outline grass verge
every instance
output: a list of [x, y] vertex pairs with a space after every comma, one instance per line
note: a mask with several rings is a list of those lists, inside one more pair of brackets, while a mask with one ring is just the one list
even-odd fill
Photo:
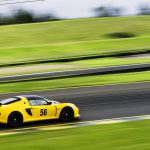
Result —
[[49, 149], [56, 150], [60, 149], [63, 150], [85, 150], [89, 149], [96, 150], [100, 149], [105, 150], [149, 150], [150, 144], [150, 135], [149, 137], [150, 129], [150, 120], [147, 120], [143, 121], [139, 121], [122, 123], [105, 125], [100, 125], [85, 127], [80, 127], [76, 128], [59, 130], [49, 131], [35, 132], [29, 135], [29, 133], [7, 136], [0, 137], [0, 141], [1, 149], [10, 150], [8, 149], [23, 150], [29, 149], [32, 150], [36, 149], [37, 150]]
[[78, 77], [61, 79], [51, 80], [32, 81], [28, 82], [9, 83], [1, 83], [0, 86], [0, 93], [13, 92], [29, 91], [36, 90], [56, 89], [59, 88], [67, 88], [74, 87], [87, 86], [102, 85], [113, 84], [126, 83], [135, 82], [150, 81], [150, 71], [146, 71], [144, 72], [126, 73], [120, 74], [102, 75], [101, 76], [99, 75], [83, 77]]

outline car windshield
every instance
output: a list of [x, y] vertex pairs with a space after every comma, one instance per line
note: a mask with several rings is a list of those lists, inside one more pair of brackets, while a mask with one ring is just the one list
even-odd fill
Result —
[[15, 97], [11, 98], [10, 98], [0, 101], [0, 104], [3, 105], [10, 104], [18, 101], [22, 99], [21, 98]]

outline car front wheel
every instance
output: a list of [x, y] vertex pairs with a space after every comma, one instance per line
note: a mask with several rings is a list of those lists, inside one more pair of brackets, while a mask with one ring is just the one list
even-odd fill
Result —
[[63, 109], [60, 114], [60, 120], [66, 122], [72, 121], [74, 117], [74, 112], [72, 108], [68, 107], [67, 107]]

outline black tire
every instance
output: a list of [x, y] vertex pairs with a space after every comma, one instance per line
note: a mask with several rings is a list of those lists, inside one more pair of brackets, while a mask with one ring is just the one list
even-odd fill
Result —
[[60, 114], [60, 117], [59, 117], [61, 121], [66, 122], [72, 121], [74, 118], [74, 113], [73, 109], [69, 107], [65, 107], [65, 109], [64, 107]]
[[16, 127], [14, 128], [21, 126], [23, 123], [23, 117], [21, 113], [17, 112], [13, 112], [9, 115], [8, 120], [8, 125], [12, 127]]

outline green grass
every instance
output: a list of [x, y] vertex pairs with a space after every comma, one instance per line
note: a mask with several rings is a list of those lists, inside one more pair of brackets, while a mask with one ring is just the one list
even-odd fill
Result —
[[76, 61], [72, 63], [68, 63], [74, 65], [75, 65], [75, 64], [82, 67], [106, 67], [110, 66], [125, 65], [139, 64], [146, 63], [150, 63], [150, 57], [148, 58], [144, 58], [145, 57], [141, 58], [103, 58], [99, 59], [101, 58], [97, 59], [85, 60]]
[[71, 43], [55, 45], [39, 46], [27, 47], [5, 48], [1, 48], [0, 51], [0, 64], [16, 63], [21, 62], [25, 62], [43, 60], [53, 60], [63, 58], [73, 57], [77, 57], [87, 55], [103, 55], [101, 54], [109, 55], [112, 53], [117, 53], [130, 51], [134, 52], [139, 51], [142, 49], [148, 50], [150, 47], [149, 45], [150, 39], [149, 37], [144, 37], [142, 38], [122, 39], [113, 40], [99, 41], [93, 41], [77, 43]]
[[[0, 53], [0, 64], [14, 63], [24, 61], [22, 62], [27, 62], [32, 60], [51, 59], [58, 59], [64, 57], [87, 55], [107, 53], [119, 51], [135, 51], [150, 48], [149, 44], [150, 40], [150, 25], [149, 16], [136, 16], [134, 17], [123, 17], [101, 18], [94, 18], [73, 20], [56, 22], [51, 22], [31, 24], [17, 25], [4, 26], [0, 26], [0, 35], [4, 38], [0, 38], [0, 46], [1, 44]], [[134, 38], [124, 39], [112, 39], [106, 36], [106, 34], [119, 31], [132, 32], [138, 36]]]
[[147, 72], [138, 72], [132, 73], [116, 74], [106, 75], [98, 76], [100, 75], [95, 76], [79, 77], [70, 78], [60, 79], [51, 80], [35, 81], [26, 82], [8, 83], [0, 84], [0, 93], [15, 92], [27, 91], [38, 90], [52, 89], [63, 88], [77, 87], [84, 86], [104, 85], [111, 84], [127, 83], [134, 82], [150, 81], [150, 71], [145, 71]]
[[1, 26], [0, 29], [0, 34], [3, 38], [0, 39], [0, 43], [1, 47], [16, 47], [33, 45], [61, 43], [68, 42], [84, 41], [99, 40], [107, 39], [106, 34], [118, 31], [125, 31], [132, 32], [137, 35], [140, 36], [149, 36], [150, 34], [150, 28], [149, 24], [150, 24], [149, 16], [136, 16], [132, 17], [121, 17], [101, 18], [97, 18], [81, 19], [65, 21], [53, 22], [39, 23], [31, 24], [17, 25]]
[[3, 150], [3, 149], [8, 150], [12, 149], [19, 150], [28, 150], [26, 149], [33, 150], [41, 150], [45, 149], [60, 150], [88, 150], [86, 149], [95, 150], [145, 150], [149, 150], [150, 144], [150, 128], [149, 123], [150, 125], [150, 120], [146, 120], [144, 121], [139, 121], [123, 123], [105, 125], [101, 125], [85, 127], [80, 127], [71, 129], [67, 129], [50, 131], [35, 132], [31, 134], [29, 133], [7, 136], [0, 137], [0, 148]]

